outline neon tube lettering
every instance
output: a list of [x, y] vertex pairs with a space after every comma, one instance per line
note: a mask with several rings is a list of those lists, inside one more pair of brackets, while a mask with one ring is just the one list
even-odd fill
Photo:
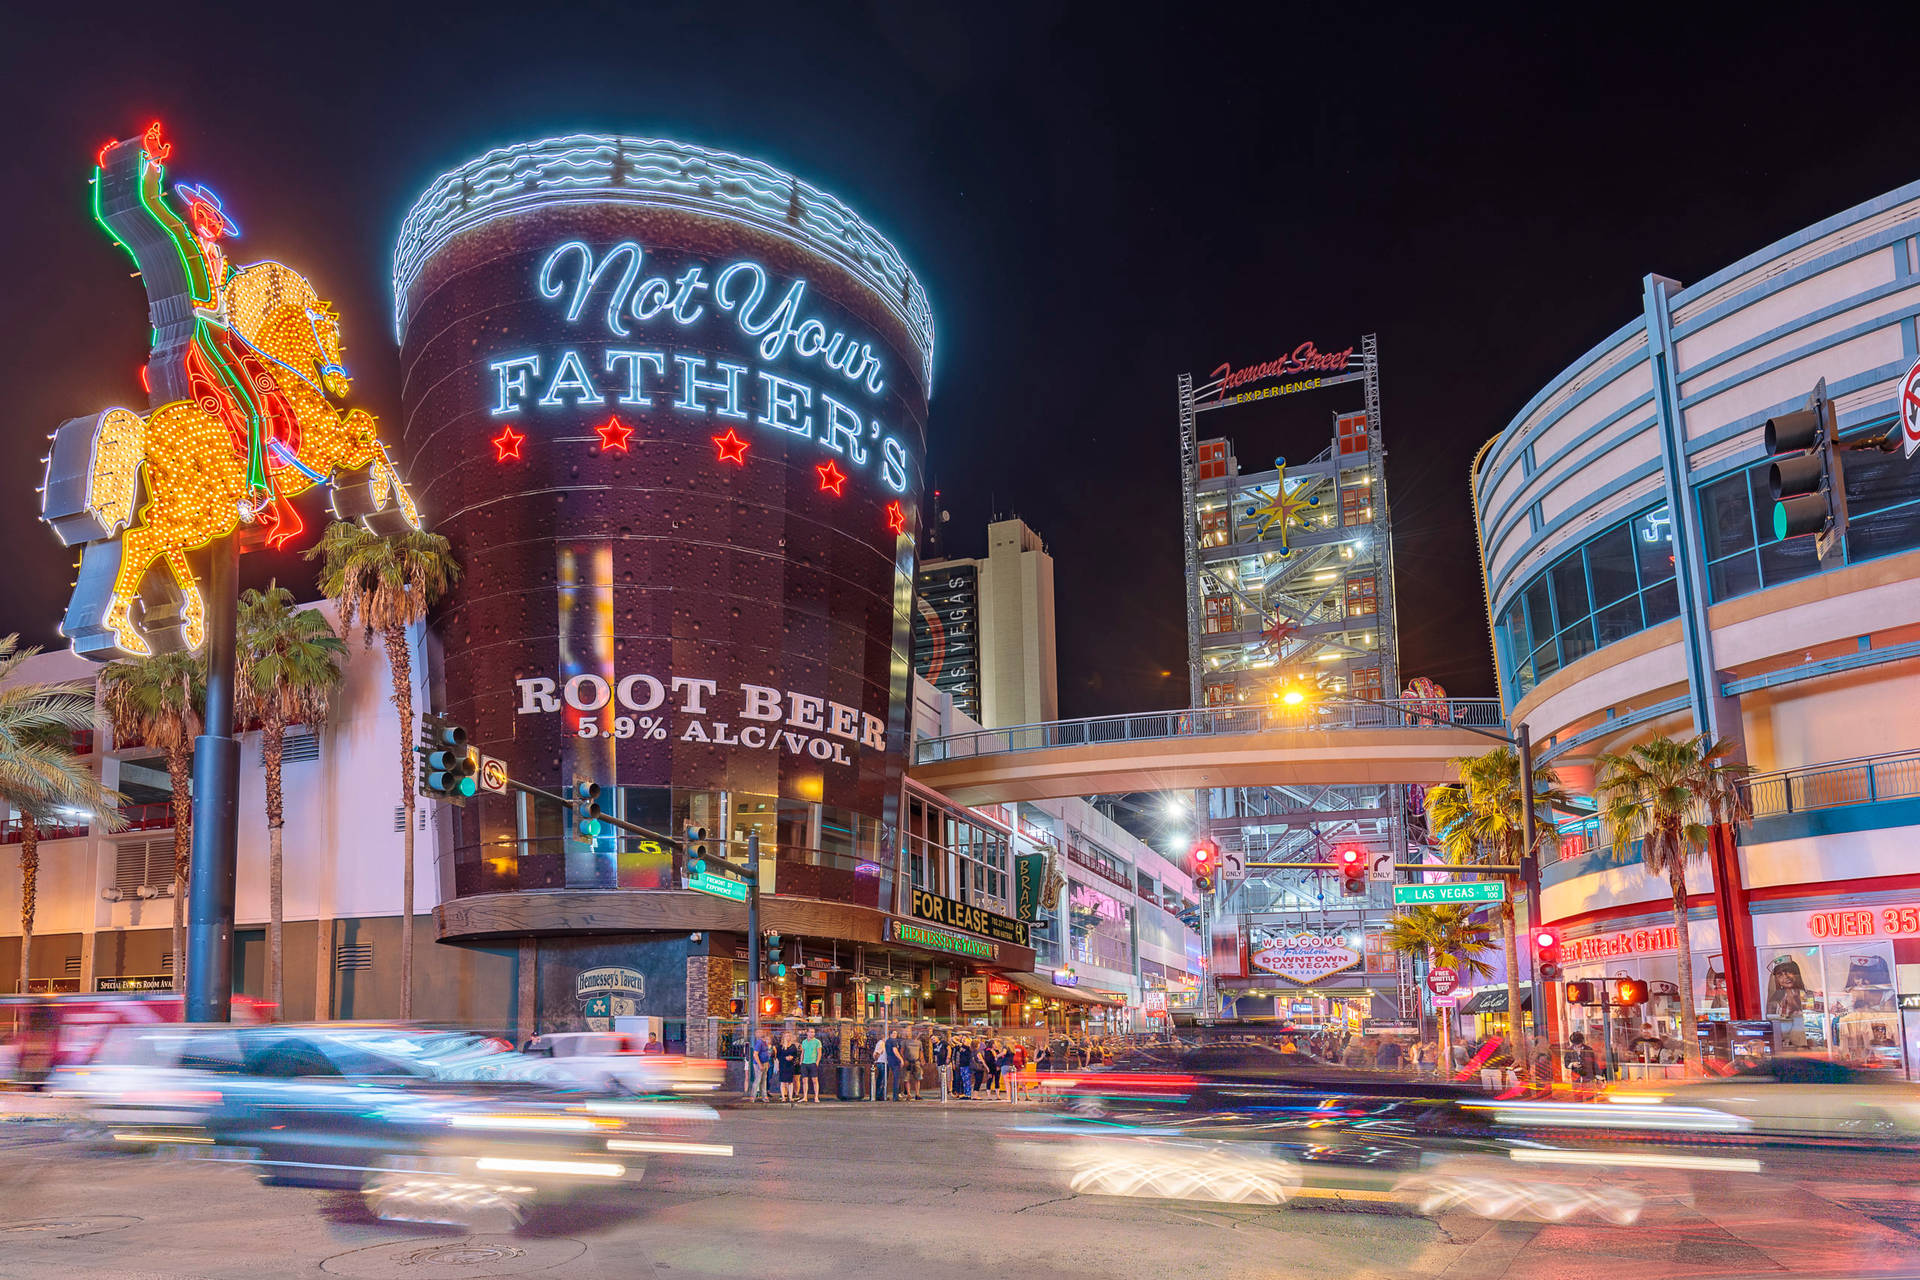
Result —
[[[819, 441], [828, 449], [848, 457], [856, 464], [865, 464], [868, 455], [861, 441], [865, 426], [859, 413], [822, 392], [820, 397], [827, 409], [825, 435]], [[846, 441], [846, 448], [842, 447], [841, 440]]]
[[563, 351], [547, 389], [537, 402], [540, 407], [565, 407], [564, 395], [568, 393], [575, 395], [575, 404], [602, 399], [601, 393], [595, 388], [578, 353], [570, 348]]
[[744, 421], [748, 417], [741, 407], [741, 382], [748, 371], [744, 366], [716, 360], [715, 367], [727, 375], [722, 379], [709, 379], [699, 376], [706, 363], [705, 359], [698, 356], [675, 355], [675, 362], [682, 367], [683, 379], [680, 396], [674, 403], [677, 408], [698, 411], [706, 407], [694, 399], [697, 392], [719, 392], [724, 398], [716, 405], [712, 406], [719, 417]]
[[609, 330], [622, 338], [630, 334], [620, 312], [640, 270], [643, 252], [638, 244], [628, 241], [615, 245], [596, 265], [592, 249], [583, 242], [574, 241], [563, 244], [552, 251], [542, 265], [538, 281], [541, 294], [550, 299], [559, 299], [566, 287], [553, 279], [553, 269], [563, 255], [577, 250], [581, 263], [567, 311], [568, 323], [577, 321], [587, 299], [604, 274], [616, 261], [625, 258], [626, 268], [607, 305], [606, 320]]
[[765, 386], [765, 401], [757, 423], [801, 435], [810, 435], [811, 427], [813, 390], [808, 386], [762, 370], [760, 377]]
[[489, 362], [497, 381], [497, 399], [495, 407], [489, 412], [494, 416], [518, 412], [521, 406], [513, 402], [513, 397], [524, 397], [531, 394], [529, 383], [530, 376], [538, 376], [541, 361], [537, 355], [506, 358]]
[[660, 351], [652, 351], [608, 348], [604, 356], [606, 372], [615, 374], [618, 365], [624, 364], [627, 368], [627, 385], [618, 398], [618, 404], [639, 407], [651, 407], [654, 401], [643, 392], [641, 372], [643, 365], [650, 367], [658, 378], [665, 378], [665, 354]]

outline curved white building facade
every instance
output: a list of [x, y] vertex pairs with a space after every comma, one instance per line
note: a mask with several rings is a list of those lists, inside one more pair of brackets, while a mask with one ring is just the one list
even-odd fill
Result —
[[[1711, 872], [1706, 862], [1692, 873], [1694, 978], [1702, 1009], [1718, 1016], [1772, 1016], [1782, 1042], [1920, 1067], [1900, 1025], [1897, 995], [1920, 988], [1920, 551], [1920, 460], [1869, 448], [1843, 454], [1850, 528], [1822, 560], [1812, 538], [1774, 539], [1762, 426], [1825, 380], [1845, 441], [1859, 446], [1895, 430], [1898, 388], [1920, 354], [1920, 183], [1914, 183], [1786, 238], [1693, 285], [1647, 275], [1640, 313], [1547, 384], [1475, 461], [1471, 478], [1502, 698], [1575, 793], [1590, 789], [1595, 757], [1653, 735], [1704, 732], [1737, 740], [1755, 769], [1755, 817]], [[1670, 891], [1588, 826], [1573, 825], [1561, 856], [1545, 870], [1544, 915], [1563, 926], [1568, 976], [1628, 975], [1671, 984], [1675, 979]], [[1656, 998], [1650, 1013], [1670, 1018], [1673, 1004]]]

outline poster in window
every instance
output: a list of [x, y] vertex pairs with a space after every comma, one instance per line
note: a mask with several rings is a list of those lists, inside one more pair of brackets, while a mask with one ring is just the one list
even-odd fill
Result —
[[1823, 1049], [1827, 1047], [1824, 992], [1819, 960], [1819, 948], [1809, 948], [1776, 950], [1763, 960], [1765, 1017], [1776, 1024], [1777, 1042], [1783, 1049]]

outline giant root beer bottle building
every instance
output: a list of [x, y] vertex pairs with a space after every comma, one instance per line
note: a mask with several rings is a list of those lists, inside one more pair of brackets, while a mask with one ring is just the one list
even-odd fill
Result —
[[[868, 954], [884, 974], [892, 915], [907, 915], [896, 882], [910, 659], [911, 602], [934, 339], [926, 292], [892, 245], [835, 198], [759, 161], [673, 142], [576, 135], [493, 151], [435, 181], [406, 218], [394, 260], [406, 447], [416, 492], [465, 565], [464, 580], [431, 625], [433, 703], [518, 778], [553, 791], [592, 780], [611, 814], [664, 833], [702, 827], [737, 860], [758, 833], [767, 928], [805, 939], [803, 958], [824, 984], [785, 991], [782, 1011], [853, 1015]], [[517, 794], [443, 808], [441, 941], [521, 940], [521, 1027], [571, 1028], [628, 1013], [695, 1022], [730, 1011], [745, 945], [740, 903], [683, 888], [685, 870], [671, 845], [604, 832], [585, 836], [560, 804]], [[1030, 968], [1030, 952], [1012, 947], [1001, 961]], [[903, 962], [898, 986], [921, 985]]]

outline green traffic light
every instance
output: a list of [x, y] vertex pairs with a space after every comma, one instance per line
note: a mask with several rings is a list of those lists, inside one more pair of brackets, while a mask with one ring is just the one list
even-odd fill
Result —
[[579, 824], [579, 830], [582, 837], [593, 838], [600, 834], [601, 826], [600, 821], [590, 818], [581, 820]]
[[690, 869], [694, 875], [703, 875], [707, 872], [704, 859], [696, 858], [690, 862]]
[[461, 777], [457, 787], [458, 794], [465, 798], [470, 798], [477, 794], [477, 781], [472, 775]]

